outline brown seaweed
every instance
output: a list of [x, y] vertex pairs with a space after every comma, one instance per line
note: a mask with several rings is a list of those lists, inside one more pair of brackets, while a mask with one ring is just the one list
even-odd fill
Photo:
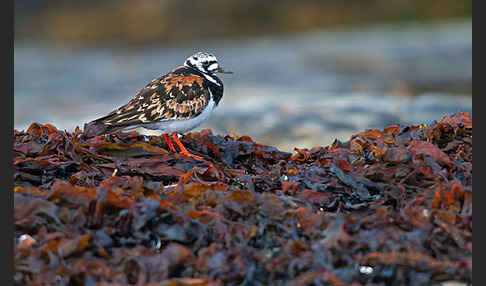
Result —
[[346, 142], [335, 141], [331, 146], [297, 150], [292, 154], [258, 143], [247, 137], [213, 135], [209, 129], [187, 134], [180, 139], [190, 150], [205, 159], [201, 162], [169, 151], [166, 144], [155, 135], [147, 142], [134, 132], [88, 138], [78, 129], [73, 133], [57, 130], [53, 125], [33, 123], [26, 131], [14, 131], [14, 201], [15, 247], [14, 251], [15, 283], [20, 284], [69, 283], [78, 284], [107, 283], [177, 285], [386, 285], [421, 284], [451, 280], [472, 283], [472, 118], [467, 112], [446, 116], [429, 126], [390, 126], [382, 130], [369, 130], [354, 135]]

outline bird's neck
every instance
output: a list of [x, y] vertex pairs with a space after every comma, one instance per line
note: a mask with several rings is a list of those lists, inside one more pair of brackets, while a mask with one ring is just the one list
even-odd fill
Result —
[[223, 86], [221, 83], [221, 86], [211, 85], [209, 87], [210, 90], [216, 105], [219, 103], [223, 96]]
[[198, 69], [194, 67], [185, 65], [185, 67], [191, 69], [192, 71], [205, 78], [204, 84], [210, 89], [211, 93], [216, 104], [217, 106], [223, 95], [223, 83], [216, 75], [203, 72]]

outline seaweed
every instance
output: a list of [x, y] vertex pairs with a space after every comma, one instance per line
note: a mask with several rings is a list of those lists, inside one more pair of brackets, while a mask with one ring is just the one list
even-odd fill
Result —
[[14, 263], [16, 284], [92, 284], [96, 282], [134, 284], [187, 285], [414, 285], [453, 280], [472, 284], [472, 117], [465, 112], [446, 116], [430, 125], [404, 126], [393, 125], [380, 130], [368, 130], [354, 135], [346, 142], [335, 141], [331, 146], [299, 149], [289, 153], [255, 142], [249, 136], [213, 135], [209, 129], [187, 134], [180, 139], [193, 153], [205, 158], [201, 162], [170, 151], [160, 137], [143, 137], [133, 132], [88, 138], [78, 127], [73, 133], [61, 131], [49, 124], [34, 123], [25, 131], [14, 130], [14, 212], [15, 234]]

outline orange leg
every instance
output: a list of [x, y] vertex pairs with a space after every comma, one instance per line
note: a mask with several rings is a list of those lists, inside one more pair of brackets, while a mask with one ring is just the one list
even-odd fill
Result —
[[174, 133], [173, 132], [172, 137], [178, 146], [180, 147], [181, 151], [180, 153], [187, 156], [191, 157], [197, 160], [203, 160], [203, 158], [199, 156], [189, 153], [187, 150], [179, 140], [176, 133]]
[[164, 134], [164, 137], [169, 147], [173, 152], [177, 153], [177, 151], [174, 147], [171, 141], [169, 136], [166, 134]]

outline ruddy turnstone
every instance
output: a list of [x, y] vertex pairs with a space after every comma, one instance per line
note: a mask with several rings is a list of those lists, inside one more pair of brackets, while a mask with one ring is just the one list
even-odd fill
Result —
[[154, 134], [149, 130], [157, 130], [159, 134], [163, 133], [169, 147], [173, 152], [177, 152], [172, 143], [169, 134], [180, 148], [182, 154], [200, 160], [201, 157], [189, 153], [179, 140], [177, 134], [185, 133], [193, 129], [209, 118], [213, 111], [220, 101], [223, 95], [223, 83], [214, 73], [232, 73], [222, 69], [214, 55], [204, 52], [199, 52], [187, 58], [183, 66], [178, 67], [165, 75], [154, 79], [141, 90], [126, 104], [111, 112], [107, 115], [86, 124], [84, 129], [88, 136], [94, 136], [106, 134], [122, 130], [140, 129], [143, 134]]

